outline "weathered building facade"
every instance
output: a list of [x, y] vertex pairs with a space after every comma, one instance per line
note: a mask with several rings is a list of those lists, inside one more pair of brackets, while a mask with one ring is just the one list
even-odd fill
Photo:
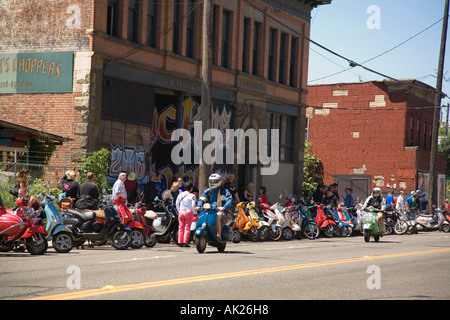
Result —
[[[369, 194], [371, 189], [376, 187], [397, 192], [403, 190], [407, 192], [418, 189], [426, 193], [428, 189], [428, 176], [430, 163], [431, 133], [433, 120], [434, 88], [415, 80], [404, 80], [400, 82], [385, 80], [359, 83], [331, 84], [308, 86], [308, 105], [315, 107], [308, 110], [308, 140], [312, 142], [312, 150], [322, 161], [324, 168], [324, 182], [328, 184], [335, 182], [339, 183], [339, 191], [343, 196], [345, 187], [351, 187], [361, 200]], [[437, 160], [437, 171], [439, 175], [439, 204], [445, 199], [445, 155], [439, 154]]]
[[[0, 37], [0, 115], [2, 119], [40, 129], [72, 139], [56, 149], [53, 162], [60, 161], [62, 154], [70, 154], [71, 160], [78, 161], [83, 154], [105, 147], [113, 152], [110, 173], [112, 179], [122, 170], [136, 172], [140, 182], [147, 181], [151, 170], [162, 172], [167, 184], [175, 173], [191, 175], [195, 181], [198, 165], [174, 165], [170, 158], [170, 151], [177, 142], [171, 141], [171, 134], [177, 127], [192, 131], [195, 120], [201, 119], [201, 97], [202, 1], [185, 0], [173, 1], [127, 0], [34, 0], [30, 1], [4, 1], [0, 3], [1, 26]], [[260, 176], [261, 163], [234, 164], [211, 169], [224, 172], [235, 171], [241, 189], [249, 182], [266, 186], [274, 196], [283, 188], [292, 193], [300, 190], [302, 177], [306, 98], [309, 42], [301, 36], [309, 36], [311, 8], [332, 1], [290, 0], [271, 1], [257, 0], [214, 1], [213, 22], [213, 126], [220, 129], [280, 129], [280, 166], [276, 176]]]

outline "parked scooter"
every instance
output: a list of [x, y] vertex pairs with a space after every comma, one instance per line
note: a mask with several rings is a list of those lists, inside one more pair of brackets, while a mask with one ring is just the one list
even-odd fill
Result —
[[178, 242], [178, 213], [174, 203], [171, 196], [170, 190], [165, 190], [162, 194], [162, 201], [155, 197], [154, 201], [158, 202], [156, 206], [164, 208], [165, 213], [165, 217], [158, 217], [157, 213], [151, 210], [146, 210], [145, 216], [148, 220], [148, 224], [154, 228], [155, 232], [151, 234], [151, 237], [156, 237], [156, 240], [162, 243], [168, 243], [171, 239], [176, 245]]
[[320, 231], [321, 230], [328, 237], [338, 236], [340, 235], [340, 231], [339, 227], [334, 220], [331, 212], [325, 212], [324, 209], [325, 209], [323, 205], [318, 205], [317, 208], [317, 212], [315, 221]]
[[449, 222], [448, 222], [440, 209], [436, 209], [435, 214], [429, 214], [425, 212], [420, 213], [415, 219], [416, 225], [416, 229], [419, 231], [429, 231], [440, 230], [446, 232], [450, 232], [450, 226]]
[[133, 209], [131, 209], [136, 215], [138, 219], [138, 220], [143, 227], [144, 237], [144, 245], [147, 247], [151, 247], [155, 246], [156, 242], [156, 237], [154, 236], [155, 230], [151, 225], [150, 220], [149, 220], [145, 217], [146, 211], [146, 207], [142, 206], [138, 203], [137, 202]]
[[333, 216], [338, 225], [340, 229], [340, 236], [349, 237], [351, 236], [353, 231], [354, 225], [350, 220], [351, 220], [346, 210], [342, 210], [342, 207], [338, 207], [340, 208], [335, 208], [333, 211]]
[[383, 211], [373, 207], [365, 208], [365, 212], [363, 218], [363, 233], [365, 242], [369, 242], [371, 237], [374, 237], [375, 242], [379, 241], [380, 236], [382, 236], [385, 230], [385, 227], [383, 223], [381, 226], [379, 231], [378, 228], [378, 219], [377, 212]]
[[114, 201], [117, 208], [118, 213], [121, 218], [121, 223], [127, 226], [131, 229], [131, 242], [130, 246], [134, 249], [139, 249], [144, 245], [145, 241], [144, 228], [140, 222], [134, 220], [134, 218], [126, 204], [128, 200], [122, 196], [118, 196]]
[[[46, 195], [44, 199], [41, 203], [41, 207], [44, 207], [44, 211], [46, 216], [46, 228], [45, 228], [48, 233], [46, 240], [52, 241], [52, 247], [59, 253], [67, 253], [71, 251], [73, 247], [74, 242], [73, 233], [71, 229], [65, 225], [63, 219], [55, 205], [54, 206], [55, 197], [51, 195]], [[39, 197], [42, 195], [38, 195], [38, 199]]]
[[282, 227], [278, 222], [278, 218], [276, 214], [272, 211], [268, 204], [264, 203], [259, 203], [258, 206], [266, 222], [268, 223], [269, 227], [269, 239], [275, 241], [277, 241], [281, 239], [283, 233], [283, 229]]
[[8, 213], [0, 215], [0, 252], [7, 252], [15, 248], [20, 248], [25, 244], [27, 251], [32, 255], [42, 255], [48, 250], [48, 243], [45, 238], [49, 234], [42, 226], [38, 225], [40, 218], [38, 217], [39, 213], [34, 211], [32, 208], [27, 208], [28, 201], [24, 199], [19, 199], [17, 202], [18, 208], [13, 215]]
[[282, 237], [286, 240], [290, 240], [294, 237], [294, 233], [285, 216], [283, 210], [285, 208], [281, 207], [281, 206], [279, 202], [278, 202], [273, 205], [269, 208], [277, 215], [279, 225], [282, 227]]
[[202, 254], [205, 250], [207, 245], [213, 246], [217, 248], [219, 252], [223, 252], [226, 247], [226, 242], [232, 240], [233, 233], [230, 227], [225, 223], [222, 224], [221, 237], [220, 241], [217, 237], [217, 229], [216, 225], [217, 219], [217, 209], [213, 209], [209, 203], [205, 203], [202, 209], [199, 213], [197, 223], [197, 227], [195, 233], [194, 241], [198, 252]]
[[294, 237], [298, 240], [302, 239], [301, 238], [301, 228], [299, 224], [299, 215], [297, 207], [294, 203], [290, 206], [285, 207], [282, 209], [282, 213], [284, 213], [288, 226], [290, 227], [293, 233], [293, 237]]
[[[232, 227], [233, 233], [232, 242], [236, 243], [240, 242], [241, 235], [253, 241], [257, 241], [260, 237], [259, 226], [258, 222], [254, 220], [247, 216], [244, 209], [245, 205], [245, 202], [241, 202], [236, 205], [236, 207], [239, 211], [239, 212], [236, 218]], [[198, 219], [197, 222], [198, 224]]]
[[256, 240], [260, 239], [264, 241], [269, 239], [270, 234], [269, 223], [264, 220], [261, 220], [258, 214], [255, 209], [255, 201], [254, 203], [253, 201], [248, 203], [246, 207], [248, 211], [251, 220], [252, 220], [258, 224], [259, 238]]
[[131, 229], [125, 225], [121, 223], [121, 219], [117, 211], [111, 203], [104, 207], [104, 210], [97, 211], [98, 214], [104, 215], [103, 222], [97, 220], [96, 213], [91, 211], [82, 211], [74, 209], [68, 209], [65, 213], [64, 223], [72, 230], [74, 238], [74, 246], [78, 247], [83, 245], [86, 240], [91, 241], [96, 241], [104, 243], [109, 239], [113, 248], [120, 250], [126, 250], [131, 244]]
[[317, 239], [319, 236], [319, 229], [315, 221], [312, 217], [311, 214], [311, 210], [316, 206], [307, 207], [309, 206], [303, 206], [300, 212], [299, 211], [301, 218], [300, 224], [303, 235], [307, 238], [311, 240]]

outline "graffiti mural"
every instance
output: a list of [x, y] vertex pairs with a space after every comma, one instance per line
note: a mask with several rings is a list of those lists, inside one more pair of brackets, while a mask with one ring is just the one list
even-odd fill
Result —
[[113, 184], [117, 179], [119, 173], [123, 171], [128, 173], [133, 172], [136, 174], [136, 181], [140, 184], [146, 184], [149, 180], [149, 172], [146, 159], [148, 160], [148, 154], [146, 149], [129, 146], [111, 145], [111, 163], [109, 168], [108, 179], [108, 183]]
[[[161, 106], [156, 105], [154, 109], [151, 145], [151, 166], [150, 171], [162, 173], [162, 181], [166, 188], [169, 188], [175, 174], [179, 176], [188, 176], [193, 179], [195, 185], [199, 182], [197, 178], [199, 165], [192, 161], [191, 164], [182, 164], [178, 166], [174, 164], [171, 158], [171, 152], [173, 147], [180, 142], [170, 140], [172, 132], [177, 129], [176, 122], [176, 112], [175, 101]], [[194, 121], [201, 121], [201, 106], [194, 97], [188, 97], [183, 102], [182, 128], [188, 130], [193, 138], [189, 141], [185, 142], [186, 146], [190, 142], [192, 150], [192, 156], [201, 150], [201, 142], [198, 138], [194, 136]], [[232, 127], [232, 106], [227, 102], [217, 100], [213, 100], [212, 117], [212, 127], [223, 131], [224, 136], [223, 147], [225, 147], [228, 138], [225, 133]], [[227, 173], [231, 168], [222, 165], [210, 168], [216, 172]]]

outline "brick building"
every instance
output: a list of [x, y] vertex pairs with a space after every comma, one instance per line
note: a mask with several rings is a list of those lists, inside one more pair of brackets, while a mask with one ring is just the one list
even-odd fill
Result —
[[[359, 83], [332, 84], [308, 86], [307, 103], [315, 108], [308, 108], [307, 115], [309, 119], [308, 132], [308, 139], [312, 144], [312, 150], [322, 161], [324, 168], [324, 184], [330, 184], [336, 181], [339, 185], [339, 191], [342, 196], [346, 187], [352, 187], [359, 199], [363, 200], [376, 185], [383, 190], [392, 190], [396, 193], [401, 190], [409, 191], [419, 189], [424, 192], [428, 191], [428, 179], [431, 144], [431, 133], [433, 118], [434, 88], [415, 80], [406, 80], [399, 82], [385, 80]], [[439, 153], [437, 161], [439, 203], [443, 202], [445, 195], [445, 156]]]
[[[187, 0], [171, 1], [130, 0], [56, 0], [0, 1], [0, 118], [72, 139], [57, 148], [53, 162], [61, 161], [63, 154], [70, 154], [71, 161], [78, 161], [83, 154], [105, 147], [113, 152], [109, 175], [113, 180], [121, 170], [137, 172], [139, 182], [147, 182], [150, 170], [161, 171], [166, 182], [171, 181], [173, 174], [188, 174], [196, 180], [198, 165], [174, 165], [170, 158], [170, 151], [174, 144], [169, 137], [175, 128], [193, 129], [193, 122], [201, 118], [201, 103], [200, 98], [202, 1]], [[212, 168], [223, 172], [236, 171], [240, 188], [250, 182], [267, 185], [271, 196], [283, 189], [299, 192], [301, 184], [305, 124], [305, 112], [309, 43], [299, 34], [309, 35], [311, 9], [319, 5], [328, 3], [332, 0], [281, 0], [277, 1], [255, 0], [218, 1], [214, 1], [213, 22], [213, 126], [220, 129], [234, 128], [251, 129], [280, 129], [280, 167], [277, 176], [260, 176], [261, 164], [236, 165]]]

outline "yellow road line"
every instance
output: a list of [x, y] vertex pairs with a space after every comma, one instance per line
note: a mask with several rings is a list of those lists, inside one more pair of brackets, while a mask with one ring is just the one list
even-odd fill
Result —
[[147, 282], [135, 284], [118, 286], [106, 286], [102, 288], [67, 293], [33, 298], [28, 300], [62, 300], [79, 299], [83, 298], [116, 293], [167, 286], [223, 279], [248, 276], [267, 273], [271, 273], [284, 271], [301, 269], [340, 264], [371, 260], [392, 258], [428, 254], [434, 253], [449, 252], [450, 248], [411, 252], [374, 256], [367, 256], [363, 257], [346, 259], [303, 264], [268, 268], [216, 274], [190, 277], [166, 280]]

